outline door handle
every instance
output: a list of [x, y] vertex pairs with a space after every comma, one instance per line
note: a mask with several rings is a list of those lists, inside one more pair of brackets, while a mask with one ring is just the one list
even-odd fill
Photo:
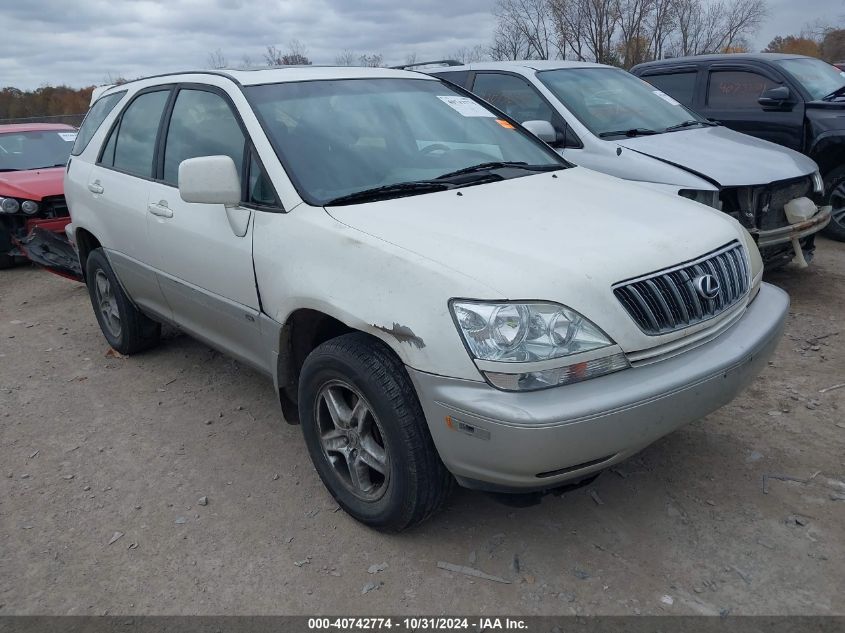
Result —
[[95, 194], [103, 194], [104, 190], [103, 186], [97, 181], [92, 182], [94, 183], [89, 183], [88, 186], [89, 191]]
[[168, 206], [166, 201], [162, 200], [158, 203], [152, 203], [148, 204], [148, 211], [154, 215], [160, 217], [169, 218], [173, 217], [173, 212]]

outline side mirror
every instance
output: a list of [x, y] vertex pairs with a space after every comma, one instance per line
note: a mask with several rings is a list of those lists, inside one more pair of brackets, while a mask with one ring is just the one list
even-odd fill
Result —
[[185, 160], [180, 163], [178, 173], [178, 186], [180, 195], [183, 201], [191, 203], [222, 204], [228, 207], [238, 206], [241, 200], [241, 185], [238, 171], [231, 157], [219, 155], [199, 157]]
[[781, 107], [789, 103], [791, 95], [789, 88], [786, 86], [776, 86], [764, 91], [758, 99], [758, 103], [765, 108]]
[[550, 144], [557, 142], [557, 133], [552, 125], [549, 121], [541, 120], [530, 120], [522, 123], [523, 127], [543, 141]]

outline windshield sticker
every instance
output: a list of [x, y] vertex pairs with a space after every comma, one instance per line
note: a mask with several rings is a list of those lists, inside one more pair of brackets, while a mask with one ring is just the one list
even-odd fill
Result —
[[438, 96], [436, 97], [445, 103], [465, 117], [496, 117], [493, 113], [483, 107], [468, 97], [450, 96]]
[[680, 106], [681, 104], [676, 100], [667, 94], [659, 90], [653, 90], [653, 93], [667, 102], [675, 106]]
[[64, 141], [69, 142], [74, 142], [77, 137], [77, 132], [58, 132], [58, 134]]
[[513, 130], [515, 127], [507, 121], [502, 119], [496, 119], [496, 121], [500, 126], [504, 128]]

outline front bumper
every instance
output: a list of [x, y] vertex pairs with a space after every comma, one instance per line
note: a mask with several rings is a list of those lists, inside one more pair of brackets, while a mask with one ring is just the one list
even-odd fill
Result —
[[766, 230], [752, 229], [751, 233], [756, 237], [758, 248], [763, 249], [788, 243], [795, 239], [801, 239], [818, 232], [827, 226], [831, 219], [831, 206], [819, 207], [819, 212], [804, 222], [788, 225], [774, 229]]
[[673, 358], [579, 383], [535, 392], [519, 393], [498, 391], [485, 383], [444, 377], [409, 369], [441, 459], [463, 486], [502, 492], [526, 492], [551, 489], [571, 480], [579, 480], [626, 458], [684, 424], [703, 417], [732, 400], [759, 373], [779, 343], [790, 301], [785, 292], [765, 283], [740, 320], [715, 339]]

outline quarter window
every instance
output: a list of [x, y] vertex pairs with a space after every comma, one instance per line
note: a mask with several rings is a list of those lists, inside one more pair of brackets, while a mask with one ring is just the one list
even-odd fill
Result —
[[531, 120], [544, 120], [554, 124], [552, 110], [539, 94], [524, 80], [515, 76], [496, 73], [478, 73], [475, 78], [473, 92], [506, 113], [512, 118], [521, 123]]
[[181, 162], [187, 159], [204, 156], [226, 155], [232, 158], [240, 174], [243, 170], [243, 162], [245, 138], [237, 120], [226, 100], [216, 93], [200, 90], [186, 89], [180, 91], [175, 102], [166, 139], [164, 155], [164, 181], [173, 185], [178, 185], [178, 169]]
[[114, 129], [107, 143], [100, 163], [141, 177], [151, 178], [153, 174], [153, 160], [160, 121], [170, 92], [165, 90], [141, 94], [133, 101], [122, 114], [120, 122]]
[[652, 85], [675, 99], [686, 106], [692, 106], [694, 99], [694, 94], [697, 72], [685, 72], [678, 73], [651, 75], [642, 77]]
[[77, 156], [83, 152], [102, 123], [109, 114], [126, 93], [126, 91], [122, 91], [102, 97], [93, 104], [85, 118], [78, 132], [71, 154]]
[[758, 110], [761, 106], [756, 102], [762, 93], [778, 84], [759, 74], [748, 71], [711, 71], [710, 76], [707, 101], [709, 108], [753, 108]]

